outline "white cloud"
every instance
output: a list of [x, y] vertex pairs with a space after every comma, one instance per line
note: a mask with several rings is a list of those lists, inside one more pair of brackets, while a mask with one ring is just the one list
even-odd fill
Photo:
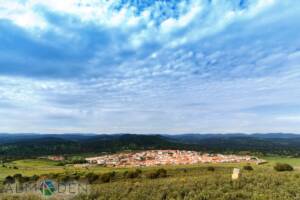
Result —
[[282, 116], [275, 118], [280, 121], [295, 122], [299, 123], [300, 121], [300, 115], [295, 115], [297, 116]]
[[1, 0], [0, 3], [0, 19], [7, 19], [12, 21], [16, 24], [22, 27], [31, 29], [36, 28], [45, 30], [47, 23], [38, 13], [34, 11], [32, 7], [22, 3], [23, 2]]
[[[41, 8], [46, 9], [54, 13], [64, 16], [68, 15], [76, 17], [84, 23], [91, 23], [96, 24], [100, 27], [111, 28], [117, 28], [125, 31], [129, 31], [134, 27], [138, 28], [131, 40], [134, 46], [138, 46], [145, 42], [153, 40], [161, 40], [165, 42], [171, 38], [174, 32], [186, 29], [191, 29], [188, 34], [182, 37], [181, 41], [173, 42], [171, 46], [178, 45], [194, 39], [206, 36], [217, 32], [221, 30], [233, 21], [248, 17], [253, 17], [263, 11], [264, 8], [269, 7], [274, 4], [275, 0], [262, 0], [251, 2], [250, 6], [246, 10], [236, 9], [235, 1], [219, 1], [212, 1], [211, 3], [205, 0], [200, 0], [189, 2], [183, 0], [175, 10], [171, 10], [165, 3], [157, 1], [151, 6], [146, 8], [140, 14], [136, 14], [139, 8], [126, 3], [120, 10], [115, 8], [120, 5], [120, 1], [104, 1], [88, 0], [84, 1], [80, 0], [75, 1], [71, 0], [60, 1], [54, 0], [43, 0], [11, 1], [0, 0], [1, 7], [0, 19], [8, 19], [20, 26], [31, 29], [37, 28], [40, 30], [54, 29], [41, 14]], [[171, 13], [165, 20], [162, 12], [170, 13], [174, 12], [178, 13], [178, 17], [174, 17]], [[160, 37], [153, 37], [158, 34]]]
[[[247, 7], [239, 7], [236, 1], [208, 1], [204, 0], [190, 1], [182, 1], [176, 10], [167, 10], [167, 5], [159, 1], [140, 10], [134, 6], [126, 5], [119, 9], [114, 8], [120, 2], [91, 0], [83, 1], [58, 1], [30, 0], [22, 2], [0, 1], [0, 18], [11, 20], [25, 31], [29, 30], [31, 35], [10, 34], [8, 26], [4, 32], [6, 39], [0, 38], [5, 46], [5, 50], [0, 49], [0, 112], [6, 118], [0, 118], [0, 131], [26, 131], [39, 131], [64, 132], [71, 131], [94, 132], [162, 132], [166, 131], [179, 132], [222, 132], [241, 131], [300, 130], [299, 126], [284, 122], [297, 120], [297, 113], [281, 115], [254, 109], [269, 105], [296, 105], [300, 95], [299, 45], [297, 24], [295, 20], [287, 21], [291, 16], [297, 17], [295, 7], [275, 0], [264, 0], [251, 1]], [[276, 15], [278, 7], [293, 13]], [[57, 21], [47, 19], [47, 10]], [[280, 126], [275, 126], [272, 121], [280, 121]], [[39, 37], [35, 37], [37, 33], [31, 30], [37, 29]], [[76, 16], [75, 22], [68, 19]], [[21, 124], [17, 128], [14, 124]], [[164, 16], [161, 11], [166, 11]]]

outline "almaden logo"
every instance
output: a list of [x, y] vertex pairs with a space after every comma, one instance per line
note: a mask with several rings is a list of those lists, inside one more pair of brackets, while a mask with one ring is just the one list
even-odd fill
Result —
[[45, 196], [50, 196], [54, 194], [56, 190], [56, 189], [52, 181], [50, 180], [45, 180], [41, 182], [40, 186], [39, 190], [40, 188], [41, 193]]
[[34, 193], [42, 195], [45, 197], [56, 196], [65, 196], [65, 195], [69, 196], [76, 195], [80, 193], [88, 193], [89, 189], [89, 184], [82, 182], [71, 181], [67, 182], [59, 182], [47, 179], [46, 179], [35, 182], [21, 183], [17, 182], [11, 183], [7, 183], [5, 184], [3, 189], [0, 190], [0, 193], [9, 194], [17, 194], [21, 195], [25, 193]]

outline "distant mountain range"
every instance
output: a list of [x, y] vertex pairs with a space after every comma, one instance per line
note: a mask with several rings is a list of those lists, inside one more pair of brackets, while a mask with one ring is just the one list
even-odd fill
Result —
[[163, 149], [179, 149], [194, 150], [215, 153], [239, 153], [268, 154], [300, 156], [300, 135], [294, 134], [277, 133], [263, 134], [243, 134], [239, 133], [233, 134], [181, 134], [177, 135], [165, 134], [158, 135], [118, 134], [56, 134], [8, 134], [2, 133], [0, 136], [0, 157], [33, 157], [45, 155], [58, 155], [86, 154], [108, 152], [115, 152], [127, 150]]

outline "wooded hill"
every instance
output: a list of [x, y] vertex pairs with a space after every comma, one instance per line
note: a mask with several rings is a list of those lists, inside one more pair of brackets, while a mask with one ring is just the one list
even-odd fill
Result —
[[161, 134], [163, 135], [148, 135], [126, 134], [105, 135], [87, 134], [62, 134], [58, 135], [48, 134], [0, 134], [0, 158], [29, 157], [33, 157], [47, 155], [64, 155], [97, 153], [106, 152], [115, 152], [127, 150], [169, 149], [194, 150], [213, 153], [240, 153], [245, 154], [247, 153], [264, 155], [268, 154], [279, 155], [300, 156], [300, 135], [292, 134], [253, 134], [249, 135], [243, 134], [193, 134], [171, 135]]

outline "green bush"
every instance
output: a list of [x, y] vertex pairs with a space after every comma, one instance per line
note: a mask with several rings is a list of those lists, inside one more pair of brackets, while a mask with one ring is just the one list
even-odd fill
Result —
[[126, 178], [128, 173], [127, 169], [126, 171], [123, 172], [123, 177]]
[[159, 177], [167, 177], [167, 170], [166, 170], [163, 168], [159, 169], [158, 168], [157, 172], [159, 175]]
[[59, 162], [55, 165], [58, 166], [65, 166], [67, 164], [63, 162]]
[[19, 183], [23, 183], [31, 181], [30, 180], [30, 178], [25, 176], [22, 176], [22, 174], [16, 174], [12, 177], [16, 180], [14, 181], [18, 181]]
[[13, 178], [18, 180], [19, 179], [22, 177], [22, 174], [15, 174], [14, 173]]
[[247, 165], [243, 167], [244, 170], [251, 171], [253, 170], [253, 167], [251, 165]]
[[111, 178], [109, 173], [106, 173], [101, 175], [101, 180], [103, 183], [107, 183], [110, 182]]
[[158, 171], [148, 173], [146, 176], [148, 178], [153, 179], [167, 177], [167, 171], [165, 169], [161, 168], [161, 169], [156, 170]]
[[131, 179], [139, 177], [142, 172], [140, 169], [136, 169], [135, 171], [131, 171], [127, 172], [129, 171], [124, 172], [124, 177], [127, 178]]
[[25, 183], [30, 181], [30, 177], [24, 176], [23, 176], [18, 180], [20, 184], [21, 183]]
[[109, 172], [111, 173], [106, 173], [101, 175], [101, 180], [103, 183], [107, 183], [111, 181], [114, 176], [115, 178], [115, 172]]
[[84, 157], [79, 156], [75, 156], [73, 157], [69, 160], [67, 161], [69, 165], [70, 164], [82, 164], [87, 163], [87, 162]]
[[15, 183], [15, 178], [11, 176], [7, 176], [4, 181], [4, 184], [11, 184]]
[[150, 179], [154, 179], [158, 178], [158, 176], [157, 172], [151, 172], [147, 174], [146, 177]]
[[215, 168], [211, 166], [207, 167], [208, 172], [209, 171], [213, 171], [211, 172], [215, 171]]
[[274, 167], [275, 170], [278, 171], [293, 171], [294, 170], [292, 166], [288, 164], [284, 163], [277, 163]]
[[99, 177], [99, 175], [95, 174], [91, 172], [91, 173], [86, 174], [85, 176], [86, 180], [90, 183], [92, 183], [98, 179]]

